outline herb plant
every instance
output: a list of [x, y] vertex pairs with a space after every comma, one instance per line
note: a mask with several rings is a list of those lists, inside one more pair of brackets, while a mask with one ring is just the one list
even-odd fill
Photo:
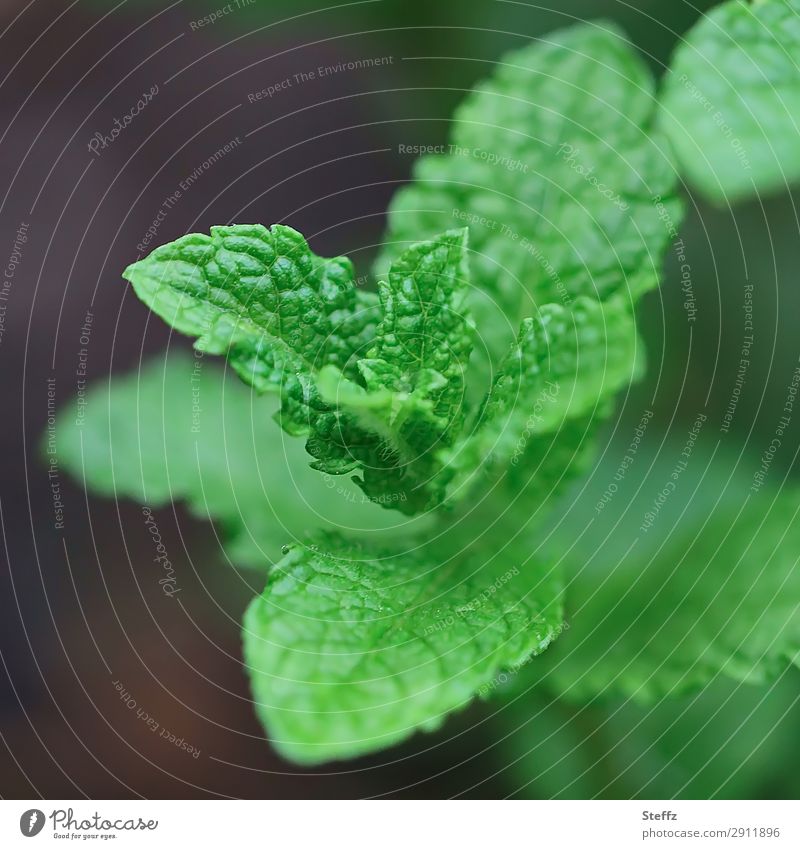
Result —
[[[691, 32], [658, 90], [650, 70], [618, 29], [604, 22], [574, 26], [506, 55], [455, 111], [448, 154], [425, 156], [391, 206], [386, 241], [375, 265], [376, 292], [360, 287], [349, 259], [317, 257], [303, 236], [288, 226], [230, 225], [178, 238], [128, 267], [123, 274], [143, 302], [176, 330], [193, 338], [197, 356], [221, 355], [242, 381], [232, 382], [212, 363], [177, 354], [92, 392], [82, 438], [67, 424], [59, 426], [59, 450], [73, 472], [98, 492], [133, 497], [153, 507], [178, 499], [222, 528], [225, 553], [235, 563], [265, 569], [266, 589], [250, 604], [243, 621], [244, 656], [256, 710], [274, 746], [293, 761], [309, 764], [370, 752], [440, 725], [449, 713], [496, 691], [501, 677], [522, 670], [567, 700], [619, 693], [646, 701], [702, 687], [719, 674], [750, 681], [774, 680], [800, 653], [795, 532], [774, 539], [800, 509], [800, 494], [759, 492], [760, 509], [743, 509], [744, 486], [721, 502], [702, 479], [695, 484], [700, 507], [679, 520], [684, 538], [663, 537], [666, 518], [648, 528], [635, 552], [621, 551], [613, 565], [594, 556], [601, 542], [642, 517], [624, 512], [639, 490], [617, 495], [603, 522], [576, 541], [570, 537], [563, 515], [600, 503], [603, 493], [562, 496], [593, 460], [599, 430], [614, 410], [616, 397], [644, 372], [644, 353], [633, 312], [640, 298], [659, 284], [664, 253], [682, 219], [681, 175], [715, 203], [766, 192], [800, 176], [800, 148], [783, 131], [797, 116], [800, 3], [769, 0], [751, 5], [735, 0], [720, 7]], [[582, 614], [565, 636], [564, 588]], [[191, 382], [198, 384], [202, 413], [191, 413]], [[736, 534], [710, 533], [715, 522], [727, 528], [735, 515]], [[698, 573], [686, 566], [689, 553], [707, 565]]]

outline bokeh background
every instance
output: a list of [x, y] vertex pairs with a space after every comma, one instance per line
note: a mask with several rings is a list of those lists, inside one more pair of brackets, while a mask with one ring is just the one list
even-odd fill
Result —
[[[213, 530], [177, 508], [158, 511], [159, 526], [182, 578], [185, 616], [139, 578], [152, 553], [137, 504], [89, 497], [76, 482], [60, 477], [65, 529], [55, 529], [52, 492], [39, 444], [48, 416], [48, 380], [54, 379], [56, 406], [73, 403], [81, 329], [93, 314], [85, 371], [92, 382], [138, 368], [144, 357], [184, 343], [151, 318], [120, 278], [167, 198], [216, 151], [237, 139], [234, 149], [199, 174], [159, 223], [154, 244], [228, 221], [284, 222], [299, 229], [321, 255], [348, 254], [365, 273], [383, 232], [387, 201], [409, 175], [413, 158], [398, 152], [398, 145], [443, 143], [452, 109], [502, 52], [575, 20], [607, 17], [620, 23], [659, 75], [679, 38], [710, 4], [674, 0], [561, 0], [557, 3], [366, 0], [333, 5], [277, 0], [243, 0], [211, 26], [192, 24], [224, 4], [221, 0], [29, 2], [0, 3], [1, 257], [11, 256], [20, 226], [26, 235], [10, 290], [0, 348], [2, 575], [0, 579], [0, 793], [5, 797], [350, 797], [753, 796], [797, 797], [800, 787], [800, 672], [791, 671], [769, 692], [717, 680], [704, 694], [647, 709], [625, 704], [571, 708], [538, 695], [474, 706], [448, 721], [443, 731], [369, 758], [315, 770], [298, 769], [272, 753], [254, 716], [240, 657], [239, 619], [251, 594], [222, 564]], [[738, 449], [758, 458], [772, 435], [774, 416], [761, 414], [786, 391], [785, 369], [775, 378], [775, 364], [798, 361], [797, 198], [785, 195], [727, 210], [692, 199], [682, 233], [690, 249], [698, 316], [690, 337], [675, 258], [668, 257], [665, 284], [641, 304], [640, 325], [650, 353], [649, 377], [634, 393], [655, 411], [654, 428], [691, 422], [699, 406], [724, 411], [738, 362], [743, 284], [754, 281], [760, 339], [732, 430]], [[163, 725], [201, 751], [197, 758], [154, 736], [119, 699], [115, 678]], [[93, 154], [87, 145], [155, 85], [159, 93], [114, 141]], [[383, 63], [296, 84], [293, 76], [321, 66], [380, 57]], [[294, 83], [268, 97], [248, 97], [287, 78]], [[791, 450], [775, 459], [775, 470], [791, 475]]]

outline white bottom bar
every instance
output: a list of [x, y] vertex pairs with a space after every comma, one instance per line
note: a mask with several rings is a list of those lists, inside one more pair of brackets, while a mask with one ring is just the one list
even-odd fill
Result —
[[800, 805], [796, 802], [752, 801], [683, 801], [679, 802], [579, 801], [361, 801], [59, 801], [30, 801], [0, 801], [0, 846], [33, 846], [40, 844], [139, 845], [174, 849], [188, 844], [231, 847], [316, 846], [349, 849], [399, 849], [437, 847], [488, 849], [547, 846], [621, 849], [638, 846], [725, 847], [800, 847]]

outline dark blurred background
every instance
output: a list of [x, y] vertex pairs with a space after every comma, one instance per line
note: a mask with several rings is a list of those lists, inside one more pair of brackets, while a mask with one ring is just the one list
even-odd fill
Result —
[[[382, 233], [387, 202], [409, 175], [413, 158], [398, 154], [398, 144], [434, 144], [445, 141], [451, 109], [502, 52], [577, 19], [608, 17], [620, 23], [659, 75], [678, 38], [710, 4], [674, 0], [561, 0], [550, 9], [533, 3], [369, 0], [333, 6], [275, 0], [233, 1], [219, 21], [200, 27], [197, 21], [226, 4], [222, 0], [30, 2], [5, 0], [0, 5], [2, 171], [1, 258], [11, 257], [20, 229], [25, 237], [7, 299], [4, 331], [0, 340], [3, 564], [0, 591], [0, 731], [0, 793], [6, 797], [301, 797], [554, 795], [558, 783], [537, 782], [509, 757], [516, 737], [502, 741], [491, 706], [478, 705], [448, 722], [443, 732], [367, 759], [312, 772], [293, 767], [271, 752], [254, 717], [240, 658], [239, 620], [250, 595], [218, 562], [212, 529], [177, 510], [158, 511], [159, 527], [183, 576], [184, 617], [158, 589], [137, 579], [137, 565], [152, 554], [136, 505], [88, 497], [75, 482], [59, 477], [65, 528], [56, 528], [52, 489], [38, 444], [48, 418], [48, 380], [54, 378], [55, 406], [73, 403], [82, 329], [92, 315], [86, 370], [90, 382], [137, 367], [143, 357], [180, 342], [140, 304], [120, 278], [120, 270], [152, 247], [190, 231], [228, 222], [284, 222], [301, 230], [319, 255], [349, 254], [365, 274]], [[753, 390], [742, 398], [734, 428], [757, 457], [774, 423], [757, 415], [764, 399], [786, 387], [785, 374], [768, 381], [776, 362], [797, 360], [797, 221], [793, 198], [787, 196], [730, 211], [693, 203], [682, 232], [691, 249], [699, 320], [690, 348], [679, 275], [669, 259], [667, 282], [643, 302], [641, 326], [650, 351], [650, 376], [640, 389], [663, 415], [691, 416], [706, 399], [724, 409], [735, 370], [741, 323], [741, 292], [746, 278], [758, 282], [757, 314], [775, 342], [754, 349]], [[584, 755], [605, 772], [598, 785], [571, 787], [578, 794], [637, 795], [643, 782], [624, 767], [625, 751], [615, 760], [598, 751]], [[162, 725], [200, 751], [198, 758], [154, 736], [118, 696], [115, 679]], [[721, 793], [795, 794], [798, 788], [772, 771]], [[779, 725], [797, 740], [797, 700], [787, 696], [783, 709], [746, 735]], [[88, 146], [157, 86], [151, 100], [113, 140]], [[312, 69], [372, 58], [382, 63], [297, 82]], [[693, 792], [711, 795], [722, 781], [714, 776]], [[560, 732], [570, 723], [554, 709], [552, 721]], [[259, 98], [255, 94], [288, 79], [289, 85]], [[143, 245], [152, 224], [157, 235]]]

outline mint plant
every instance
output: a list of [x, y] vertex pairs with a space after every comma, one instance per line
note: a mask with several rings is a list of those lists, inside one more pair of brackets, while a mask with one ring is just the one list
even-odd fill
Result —
[[[738, 679], [776, 678], [800, 650], [796, 564], [790, 539], [775, 553], [769, 522], [788, 520], [797, 506], [788, 495], [777, 514], [750, 512], [727, 551], [702, 549], [705, 524], [687, 524], [684, 531], [710, 565], [699, 578], [673, 567], [678, 553], [657, 544], [612, 564], [592, 561], [598, 538], [575, 542], [553, 527], [582, 501], [562, 496], [592, 461], [597, 434], [619, 394], [644, 373], [644, 353], [633, 313], [639, 298], [659, 284], [663, 254], [682, 217], [681, 173], [712, 198], [775, 188], [775, 171], [739, 173], [730, 162], [709, 182], [685, 139], [716, 156], [714, 118], [698, 111], [686, 81], [700, 92], [709, 81], [706, 64], [744, 74], [736, 39], [710, 38], [713, 20], [732, 18], [746, 35], [752, 27], [777, 58], [794, 29], [794, 3], [735, 1], [696, 28], [658, 94], [653, 75], [619, 30], [607, 23], [574, 26], [504, 56], [493, 75], [470, 93], [454, 115], [448, 154], [423, 157], [392, 203], [385, 245], [375, 265], [376, 292], [360, 288], [349, 259], [317, 257], [303, 236], [288, 226], [229, 225], [182, 237], [129, 266], [123, 274], [143, 302], [176, 330], [193, 338], [197, 356], [220, 355], [243, 382], [233, 383], [212, 363], [175, 355], [90, 394], [84, 437], [62, 423], [57, 444], [67, 466], [91, 488], [158, 506], [178, 499], [222, 528], [224, 551], [233, 562], [264, 569], [267, 587], [248, 607], [243, 624], [244, 657], [257, 712], [274, 746], [290, 759], [307, 764], [364, 754], [441, 725], [447, 714], [494, 692], [504, 670], [524, 670], [564, 697], [588, 698], [609, 691], [651, 699], [701, 686], [720, 672]], [[750, 127], [749, 92], [743, 88], [737, 101], [724, 96], [727, 126]], [[590, 611], [565, 638], [564, 586], [568, 600]], [[195, 382], [204, 401], [195, 423], [188, 392]], [[717, 508], [709, 492], [706, 511], [694, 514], [694, 522], [713, 522]], [[642, 600], [662, 595], [669, 601], [651, 616]], [[791, 175], [795, 153], [776, 150]], [[709, 54], [690, 68], [688, 50]]]

